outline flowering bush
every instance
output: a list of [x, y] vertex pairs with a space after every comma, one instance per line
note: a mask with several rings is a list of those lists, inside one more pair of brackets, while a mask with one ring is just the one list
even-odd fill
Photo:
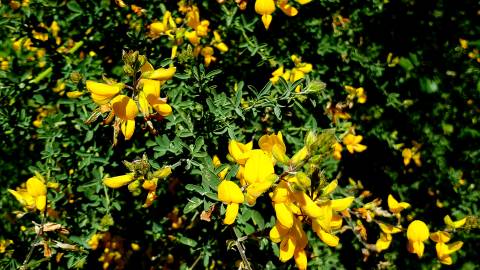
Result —
[[473, 4], [441, 1], [341, 1], [307, 0], [128, 1], [116, 0], [88, 1], [11, 0], [0, 3], [0, 46], [1, 130], [2, 154], [0, 173], [4, 182], [0, 204], [4, 221], [0, 227], [0, 269], [158, 269], [271, 269], [416, 268], [435, 269], [451, 264], [460, 269], [475, 269], [478, 265], [478, 188], [480, 152], [479, 137], [479, 25], [474, 23], [478, 16]]

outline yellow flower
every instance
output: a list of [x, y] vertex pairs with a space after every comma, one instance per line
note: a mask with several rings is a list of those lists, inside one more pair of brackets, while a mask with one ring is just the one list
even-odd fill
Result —
[[407, 229], [407, 238], [409, 242], [407, 247], [409, 252], [412, 253], [416, 253], [419, 258], [423, 256], [424, 248], [424, 244], [423, 242], [427, 240], [429, 237], [429, 230], [426, 224], [422, 221], [418, 220], [414, 220], [414, 221], [410, 223]]
[[357, 102], [362, 104], [366, 102], [367, 98], [367, 96], [366, 95], [363, 87], [361, 87], [356, 89]]
[[200, 51], [201, 54], [204, 58], [204, 63], [207, 68], [212, 62], [216, 61], [216, 57], [213, 56], [214, 52], [213, 48], [209, 46], [205, 46], [207, 47], [202, 48], [201, 53]]
[[47, 188], [42, 177], [38, 175], [29, 178], [26, 182], [26, 188], [17, 188], [17, 190], [8, 189], [9, 192], [24, 206], [29, 210], [34, 210], [35, 208], [42, 211], [46, 208], [46, 202]]
[[227, 52], [228, 50], [228, 46], [223, 42], [219, 33], [217, 32], [219, 31], [214, 31], [213, 34], [214, 34], [214, 38], [213, 43], [214, 47], [218, 49], [219, 51], [223, 52]]
[[464, 39], [459, 39], [460, 44], [463, 49], [467, 49], [468, 47], [468, 41]]
[[281, 66], [280, 67], [275, 70], [275, 71], [270, 74], [272, 74], [272, 78], [270, 78], [270, 82], [271, 80], [272, 84], [275, 84], [284, 73], [284, 68], [285, 67]]
[[166, 103], [166, 98], [160, 98], [160, 90], [162, 81], [149, 79], [141, 79], [140, 83], [142, 84], [142, 89], [139, 94], [139, 101], [140, 109], [145, 116], [149, 116], [153, 108], [160, 115], [164, 117], [168, 116], [172, 113], [172, 109], [170, 105]]
[[430, 234], [430, 239], [435, 242], [438, 243], [444, 243], [448, 242], [451, 238], [450, 234], [447, 232], [442, 231], [438, 231]]
[[297, 0], [295, 1], [302, 5], [304, 5], [312, 1], [313, 0]]
[[245, 164], [244, 178], [248, 184], [253, 184], [253, 183], [266, 181], [274, 172], [274, 164], [272, 160], [272, 156], [266, 152], [262, 150], [257, 149], [249, 152], [249, 156]]
[[332, 147], [334, 151], [333, 152], [333, 158], [336, 160], [340, 160], [341, 158], [341, 153], [343, 149], [343, 147], [340, 143], [336, 142], [335, 142]]
[[289, 4], [288, 1], [289, 0], [280, 0], [276, 3], [278, 3], [279, 7], [285, 15], [290, 16], [295, 16], [298, 14], [298, 10], [294, 7]]
[[352, 154], [355, 152], [362, 152], [366, 150], [368, 148], [364, 145], [360, 144], [363, 138], [361, 135], [356, 136], [352, 134], [348, 134], [343, 138], [343, 142], [349, 152]]
[[236, 183], [228, 180], [224, 180], [219, 184], [218, 189], [218, 197], [220, 201], [227, 204], [226, 215], [225, 214], [224, 224], [230, 225], [234, 222], [236, 217], [238, 213], [239, 205], [244, 202], [244, 196], [241, 190]]
[[151, 71], [142, 72], [142, 78], [144, 78], [154, 80], [164, 81], [169, 80], [172, 78], [176, 71], [176, 67], [170, 67], [166, 69], [165, 68], [161, 68]]
[[451, 244], [447, 244], [440, 242], [436, 244], [436, 250], [437, 256], [441, 264], [450, 265], [452, 264], [452, 257], [449, 255], [458, 250], [463, 246], [463, 242], [462, 241], [458, 241]]
[[114, 177], [108, 177], [103, 179], [103, 183], [107, 186], [111, 188], [119, 188], [128, 184], [134, 180], [134, 178], [133, 174], [127, 174], [123, 175]]
[[272, 0], [256, 0], [255, 3], [255, 10], [257, 14], [262, 15], [262, 21], [267, 31], [272, 20], [272, 16], [271, 15], [275, 10], [275, 2]]
[[186, 31], [184, 35], [188, 39], [191, 44], [196, 46], [196, 45], [200, 44], [200, 38], [197, 34], [196, 31]]
[[456, 229], [462, 227], [464, 225], [465, 225], [467, 217], [466, 219], [466, 217], [457, 221], [453, 221], [449, 215], [447, 215], [444, 217], [444, 221], [445, 223], [448, 227]]
[[75, 99], [83, 95], [84, 93], [85, 92], [77, 91], [71, 91], [66, 93], [67, 97], [71, 99]]
[[234, 140], [231, 140], [229, 143], [228, 148], [230, 156], [234, 159], [235, 162], [241, 165], [244, 165], [249, 156], [250, 149], [251, 151], [253, 147], [253, 143], [252, 141], [248, 143], [244, 144]]
[[420, 153], [419, 153], [417, 148], [413, 147], [411, 148], [407, 148], [403, 149], [402, 154], [403, 159], [404, 157], [404, 165], [407, 166], [408, 166], [412, 158], [417, 166], [421, 166]]
[[107, 103], [122, 90], [124, 86], [122, 83], [118, 83], [113, 85], [106, 84], [104, 83], [100, 83], [88, 80], [86, 82], [86, 86], [88, 90], [91, 94], [91, 96], [94, 102], [99, 105], [102, 105]]
[[405, 202], [400, 202], [400, 203], [390, 194], [389, 193], [388, 200], [388, 206], [391, 212], [395, 214], [399, 213], [405, 209], [410, 207], [410, 204]]
[[124, 135], [126, 140], [129, 140], [132, 136], [134, 132], [135, 128], [135, 120], [134, 120], [138, 113], [138, 109], [136, 104], [134, 100], [125, 95], [118, 95], [111, 101], [112, 107], [114, 114], [120, 121], [120, 126], [121, 130]]
[[390, 234], [382, 232], [381, 231], [380, 236], [376, 243], [376, 248], [377, 252], [381, 252], [384, 250], [388, 249], [389, 245], [390, 246], [392, 239], [392, 238], [391, 234]]
[[273, 154], [274, 158], [280, 162], [284, 163], [288, 162], [288, 158], [286, 155], [286, 147], [283, 140], [282, 133], [278, 131], [278, 134], [264, 135], [259, 139], [258, 143], [261, 149], [265, 151], [269, 152]]
[[383, 233], [389, 234], [393, 234], [398, 233], [402, 231], [402, 229], [394, 226], [390, 224], [382, 223], [379, 222], [378, 224]]

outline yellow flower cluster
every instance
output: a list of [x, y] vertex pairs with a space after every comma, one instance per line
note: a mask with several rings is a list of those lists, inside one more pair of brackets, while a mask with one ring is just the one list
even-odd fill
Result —
[[[275, 85], [281, 77], [287, 81], [289, 81], [293, 83], [305, 77], [305, 75], [311, 72], [313, 68], [312, 64], [308, 63], [302, 61], [301, 57], [292, 54], [291, 59], [294, 63], [295, 67], [291, 69], [284, 69], [283, 65], [278, 68], [273, 72], [272, 71], [272, 76], [269, 80]], [[297, 93], [300, 92], [301, 86], [297, 86], [295, 90]]]
[[[99, 248], [103, 248], [103, 252], [98, 261], [102, 263], [102, 268], [106, 270], [106, 269], [110, 269], [111, 266], [114, 265], [116, 269], [123, 269], [126, 262], [125, 253], [124, 240], [117, 236], [112, 236], [110, 232], [104, 233], [98, 233], [93, 235], [87, 242], [91, 249], [96, 250]], [[131, 247], [133, 251], [138, 245], [138, 249], [139, 248], [138, 244], [131, 243]]]
[[27, 210], [32, 211], [36, 209], [42, 212], [46, 209], [47, 196], [47, 187], [45, 183], [45, 179], [39, 174], [38, 174], [28, 179], [25, 184], [15, 190], [9, 189], [8, 190]]
[[43, 119], [49, 115], [50, 115], [56, 112], [55, 108], [50, 107], [46, 106], [44, 106], [37, 109], [38, 114], [37, 114], [36, 118], [32, 123], [34, 127], [39, 128], [42, 126], [43, 120]]
[[[469, 52], [468, 53], [468, 57], [471, 59], [476, 59], [477, 62], [480, 63], [480, 54], [479, 50], [474, 48]], [[460, 43], [462, 49], [466, 51], [468, 49], [469, 45], [469, 44], [468, 40], [464, 39], [459, 39], [459, 43]]]
[[361, 87], [357, 88], [347, 85], [343, 88], [348, 92], [347, 101], [353, 102], [354, 99], [357, 98], [357, 102], [361, 104], [365, 103], [367, 99], [367, 97], [365, 91], [363, 87]]
[[[451, 240], [451, 234], [446, 230], [454, 230], [466, 225], [467, 217], [457, 221], [453, 221], [447, 214], [444, 219], [447, 228], [443, 231], [438, 231], [431, 233], [426, 223], [420, 220], [413, 220], [409, 225], [407, 229], [406, 234], [408, 240], [407, 249], [410, 253], [414, 253], [420, 258], [423, 256], [425, 248], [424, 242], [428, 240], [429, 238], [436, 243], [436, 252], [440, 263], [449, 265], [452, 264], [452, 259], [450, 255], [461, 248], [464, 243], [460, 241], [450, 244], [445, 244]], [[381, 222], [377, 222], [381, 230], [379, 238], [375, 245], [376, 252], [381, 252], [388, 249], [392, 241], [392, 234], [396, 234], [404, 231], [400, 223], [401, 217], [401, 212], [412, 206], [406, 202], [399, 202], [390, 194], [388, 197], [388, 204], [389, 210], [398, 220], [397, 225], [392, 225]]]
[[[267, 31], [269, 27], [273, 18], [272, 15], [275, 11], [277, 5], [285, 15], [290, 16], [296, 16], [298, 13], [298, 9], [291, 5], [288, 0], [280, 0], [276, 1], [272, 0], [255, 0], [255, 12], [260, 15], [265, 28]], [[299, 5], [304, 5], [312, 1], [310, 0], [295, 0]]]
[[[203, 56], [205, 66], [209, 66], [211, 63], [216, 61], [216, 57], [214, 55], [214, 47], [222, 53], [228, 52], [228, 46], [223, 42], [220, 34], [218, 30], [213, 31], [213, 37], [210, 39], [210, 22], [205, 19], [201, 20], [199, 9], [196, 4], [189, 4], [185, 1], [180, 1], [178, 11], [185, 16], [183, 18], [174, 17], [170, 11], [165, 12], [161, 21], [152, 22], [149, 26], [149, 36], [155, 39], [166, 35], [172, 42], [172, 54], [171, 59], [175, 58], [177, 54], [178, 46], [184, 43], [184, 39], [188, 40], [190, 44], [194, 46], [193, 53], [193, 57]], [[208, 38], [210, 41], [205, 42]]]
[[[285, 262], [294, 257], [298, 269], [307, 269], [307, 259], [305, 248], [309, 242], [303, 227], [303, 223], [311, 224], [313, 230], [323, 242], [332, 247], [339, 245], [339, 238], [334, 234], [342, 225], [342, 218], [339, 214], [351, 205], [355, 197], [351, 196], [339, 199], [330, 199], [330, 194], [337, 188], [337, 181], [332, 182], [318, 191], [311, 183], [309, 176], [300, 170], [305, 162], [314, 155], [321, 136], [310, 133], [306, 136], [305, 145], [290, 158], [286, 154], [286, 149], [281, 131], [277, 134], [265, 135], [260, 138], [258, 142], [260, 149], [253, 149], [253, 142], [243, 143], [233, 140], [228, 143], [229, 159], [240, 165], [236, 176], [242, 188], [233, 181], [229, 180], [222, 180], [218, 187], [218, 199], [227, 205], [224, 222], [226, 224], [233, 224], [239, 210], [239, 206], [245, 202], [249, 205], [254, 205], [257, 198], [273, 187], [273, 191], [269, 193], [276, 216], [276, 223], [270, 232], [270, 237], [273, 242], [280, 244], [280, 261]], [[286, 171], [280, 175], [275, 175], [274, 166], [278, 164], [286, 165]], [[222, 179], [227, 173], [224, 169], [219, 175]], [[218, 158], [215, 158], [214, 165], [219, 166]]]
[[135, 196], [141, 195], [141, 187], [148, 192], [143, 207], [149, 207], [157, 197], [156, 193], [158, 181], [166, 178], [170, 175], [172, 171], [171, 167], [166, 166], [154, 172], [150, 172], [148, 162], [145, 155], [143, 159], [132, 162], [123, 162], [131, 172], [127, 174], [113, 177], [107, 177], [103, 179], [103, 183], [108, 187], [116, 189], [128, 185], [128, 190]]
[[[139, 64], [138, 72], [141, 72], [141, 77], [133, 87], [126, 87], [124, 83], [118, 83], [111, 81], [107, 81], [107, 83], [103, 83], [87, 80], [86, 87], [91, 94], [92, 100], [101, 107], [97, 110], [101, 112], [110, 112], [105, 122], [109, 123], [115, 118], [114, 126], [115, 130], [120, 130], [127, 141], [131, 138], [135, 129], [135, 119], [140, 111], [146, 119], [154, 112], [161, 117], [166, 117], [172, 113], [172, 108], [167, 102], [167, 98], [160, 98], [160, 92], [161, 86], [175, 74], [176, 68], [174, 67], [154, 69], [144, 56], [136, 53], [131, 53], [125, 58], [132, 57], [131, 63], [134, 65]], [[124, 88], [132, 89], [132, 93], [131, 97], [121, 93]], [[130, 64], [126, 67], [131, 68]]]

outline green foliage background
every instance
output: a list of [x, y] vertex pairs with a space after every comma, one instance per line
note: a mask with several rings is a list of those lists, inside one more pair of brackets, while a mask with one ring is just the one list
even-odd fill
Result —
[[[357, 105], [351, 110], [352, 122], [368, 147], [367, 151], [353, 155], [344, 152], [341, 162], [327, 166], [327, 175], [335, 176], [337, 169], [341, 174], [340, 185], [347, 185], [349, 177], [359, 181], [377, 197], [385, 200], [390, 192], [412, 204], [411, 215], [428, 222], [431, 231], [443, 227], [443, 217], [448, 214], [454, 217], [478, 216], [480, 143], [480, 70], [478, 61], [467, 56], [468, 51], [479, 47], [479, 7], [476, 1], [329, 1], [319, 0], [300, 7], [297, 17], [287, 17], [277, 9], [269, 30], [265, 30], [250, 0], [246, 11], [240, 11], [234, 2], [200, 1], [200, 17], [210, 20], [212, 27], [220, 29], [230, 51], [215, 55], [219, 60], [206, 69], [201, 59], [189, 58], [182, 63], [175, 63], [177, 74], [162, 89], [173, 108], [173, 115], [154, 125], [160, 135], [151, 135], [138, 124], [133, 138], [112, 148], [112, 127], [97, 122], [87, 126], [84, 122], [95, 107], [88, 94], [73, 100], [52, 92], [58, 80], [65, 80], [67, 91], [84, 90], [85, 79], [100, 80], [103, 75], [125, 81], [122, 70], [122, 50], [137, 50], [146, 55], [156, 66], [169, 64], [170, 44], [167, 38], [153, 40], [147, 37], [147, 25], [155, 19], [160, 20], [165, 10], [177, 10], [176, 1], [134, 1], [147, 11], [140, 18], [128, 8], [122, 9], [112, 1], [30, 1], [29, 6], [14, 10], [6, 3], [0, 3], [0, 56], [9, 60], [9, 69], [0, 71], [0, 138], [1, 148], [0, 173], [2, 184], [0, 203], [2, 219], [0, 239], [11, 239], [15, 242], [0, 257], [0, 268], [14, 269], [21, 265], [35, 234], [32, 230], [20, 231], [21, 226], [31, 227], [31, 219], [39, 223], [39, 217], [31, 213], [18, 220], [12, 212], [21, 207], [6, 190], [18, 186], [37, 171], [60, 183], [59, 191], [49, 192], [49, 201], [60, 216], [54, 221], [67, 227], [71, 233], [64, 240], [80, 247], [79, 251], [66, 253], [59, 263], [43, 258], [41, 248], [35, 248], [31, 265], [43, 269], [102, 268], [98, 261], [101, 251], [91, 251], [86, 242], [95, 232], [107, 230], [123, 238], [126, 248], [132, 243], [140, 244], [141, 252], [129, 252], [126, 268], [160, 268], [167, 265], [169, 253], [176, 259], [167, 267], [186, 269], [194, 264], [198, 269], [213, 267], [231, 269], [240, 258], [237, 251], [227, 250], [228, 240], [247, 235], [246, 254], [255, 269], [292, 268], [294, 263], [282, 264], [277, 257], [278, 252], [268, 238], [268, 230], [274, 224], [273, 213], [267, 198], [254, 208], [243, 207], [235, 229], [223, 225], [221, 211], [214, 211], [211, 222], [200, 221], [199, 215], [216, 201], [217, 174], [222, 168], [214, 169], [211, 158], [216, 153], [224, 162], [229, 139], [248, 141], [269, 132], [283, 131], [290, 155], [300, 148], [307, 129], [329, 129], [333, 125], [325, 113], [327, 103], [339, 101], [345, 97], [344, 85], [363, 86], [368, 96], [367, 103]], [[433, 243], [428, 244], [425, 256], [421, 260], [406, 252], [406, 238], [395, 238], [391, 248], [383, 253], [371, 256], [364, 263], [360, 245], [349, 232], [341, 235], [342, 247], [335, 249], [329, 248], [312, 235], [310, 242], [312, 255], [309, 266], [315, 269], [368, 269], [386, 261], [391, 269], [438, 268]], [[127, 173], [122, 161], [135, 159], [147, 153], [153, 168], [179, 163], [169, 180], [159, 185], [157, 201], [149, 208], [142, 208], [143, 196], [135, 198], [126, 190], [107, 190], [100, 180], [107, 174], [113, 176]], [[292, 65], [289, 56], [296, 54], [315, 67], [303, 85], [309, 85], [311, 78], [326, 83], [325, 89], [304, 99], [290, 98], [296, 85], [284, 82], [274, 86], [267, 83], [275, 63]], [[41, 22], [49, 26], [53, 20], [58, 22], [62, 41], [72, 39], [79, 48], [61, 54], [52, 38], [46, 41], [34, 41], [34, 46], [46, 49], [46, 67], [40, 68], [37, 61], [28, 60], [30, 52], [12, 50], [13, 42], [22, 37], [31, 37]], [[454, 257], [455, 269], [474, 269], [478, 267], [479, 231], [460, 232], [457, 238], [466, 244]], [[422, 167], [405, 166], [398, 145], [412, 146], [412, 140], [421, 143]], [[40, 129], [32, 125], [40, 106], [56, 108], [56, 113], [45, 118]], [[167, 216], [176, 206], [186, 223], [182, 229], [173, 229]], [[350, 20], [343, 26], [331, 27], [336, 14]], [[389, 66], [387, 60], [389, 52], [399, 59], [399, 64]], [[469, 40], [469, 48], [465, 50], [460, 47], [459, 38]], [[369, 234], [369, 242], [374, 242], [378, 234], [373, 229]], [[81, 80], [72, 80], [72, 74], [81, 75]], [[460, 186], [459, 179], [465, 179], [466, 184]], [[42, 74], [49, 67], [51, 72]]]

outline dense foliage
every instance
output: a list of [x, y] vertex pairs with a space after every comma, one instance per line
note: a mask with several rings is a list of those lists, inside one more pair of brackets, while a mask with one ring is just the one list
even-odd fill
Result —
[[457, 269], [478, 269], [480, 149], [480, 9], [476, 1], [388, 0], [351, 1], [303, 0], [132, 1], [110, 0], [94, 1], [14, 0], [0, 2], [0, 105], [1, 182], [0, 268], [5, 269], [212, 269], [289, 269], [295, 267], [317, 269], [435, 269], [452, 264]]

